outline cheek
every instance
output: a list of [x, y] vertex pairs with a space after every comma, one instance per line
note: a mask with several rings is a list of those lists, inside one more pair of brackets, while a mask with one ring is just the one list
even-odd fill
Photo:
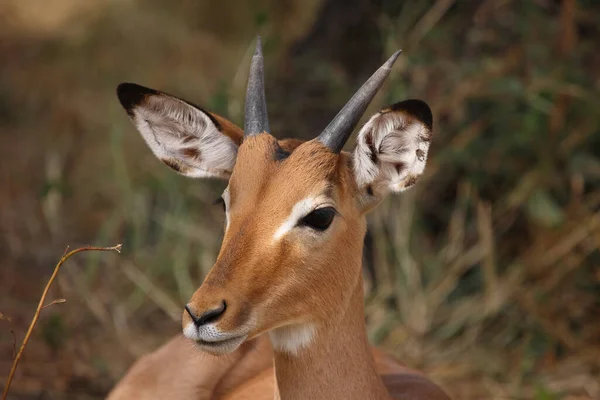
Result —
[[[329, 304], [339, 303], [340, 299], [334, 298], [336, 293], [344, 293], [353, 280], [352, 271], [346, 270], [352, 266], [345, 262], [343, 254], [339, 247], [345, 244], [338, 240], [332, 240], [336, 237], [308, 237], [298, 241], [294, 251], [290, 253], [285, 272], [294, 283], [289, 286], [295, 295], [302, 296], [306, 301], [311, 303], [311, 307], [325, 307]], [[330, 236], [328, 231], [322, 236]]]
[[352, 261], [360, 251], [362, 240], [359, 236], [360, 229], [351, 229], [340, 221], [328, 230], [319, 234], [299, 231], [289, 234], [266, 252], [262, 262], [268, 264], [259, 269], [261, 277], [260, 299], [266, 318], [272, 318], [277, 321], [293, 319], [308, 315], [319, 318], [327, 318], [333, 310], [331, 306], [345, 302], [344, 296], [355, 283], [360, 273], [360, 262]]
[[316, 296], [309, 296], [312, 291], [319, 290], [320, 274], [318, 255], [297, 241], [286, 240], [282, 241], [269, 259], [269, 266], [263, 269], [270, 271], [263, 275], [264, 271], [261, 271], [261, 280], [268, 282], [262, 289], [262, 299], [270, 312], [282, 309], [289, 315], [296, 315], [299, 311], [304, 310], [306, 303]]

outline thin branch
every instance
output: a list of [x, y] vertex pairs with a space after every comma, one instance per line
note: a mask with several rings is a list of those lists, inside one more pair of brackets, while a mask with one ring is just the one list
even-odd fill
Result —
[[50, 303], [42, 307], [42, 310], [55, 304], [61, 304], [66, 302], [66, 299], [62, 298], [58, 299], [55, 299]]
[[63, 251], [63, 255], [60, 257], [64, 257], [68, 252], [70, 247], [71, 246], [67, 245], [64, 252]]
[[45, 306], [44, 305], [48, 293], [60, 269], [64, 262], [76, 253], [88, 251], [114, 251], [120, 253], [122, 245], [120, 244], [112, 247], [101, 247], [87, 246], [73, 250], [67, 253], [68, 247], [60, 260], [56, 266], [44, 290], [34, 315], [27, 332], [18, 352], [14, 358], [13, 362], [3, 393], [2, 400], [6, 400], [11, 383], [20, 360], [34, 328], [39, 318], [42, 309], [50, 305], [64, 302], [64, 299], [58, 299]]

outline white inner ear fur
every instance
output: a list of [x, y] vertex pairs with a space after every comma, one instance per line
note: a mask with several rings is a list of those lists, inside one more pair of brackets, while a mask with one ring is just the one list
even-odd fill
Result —
[[373, 191], [379, 191], [384, 188], [396, 192], [403, 191], [415, 184], [419, 177], [423, 173], [426, 163], [431, 134], [427, 126], [420, 121], [400, 111], [382, 111], [373, 116], [364, 126], [359, 133], [356, 147], [353, 154], [353, 166], [356, 181], [360, 189], [371, 184]]
[[164, 162], [170, 165], [174, 163], [178, 166], [178, 172], [189, 177], [209, 177], [228, 178], [234, 166], [237, 153], [237, 145], [228, 137], [219, 131], [210, 118], [202, 111], [175, 98], [163, 94], [159, 95], [150, 95], [145, 98], [144, 102], [133, 109], [134, 116], [132, 120], [155, 155]]

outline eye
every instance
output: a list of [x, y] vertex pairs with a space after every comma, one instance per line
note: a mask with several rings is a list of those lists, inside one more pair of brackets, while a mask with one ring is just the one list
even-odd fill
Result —
[[226, 212], [226, 205], [225, 201], [222, 197], [218, 197], [213, 203], [213, 205], [216, 205], [221, 204], [222, 207], [224, 212]]
[[315, 210], [301, 219], [297, 225], [306, 226], [319, 231], [323, 231], [327, 229], [331, 224], [336, 213], [336, 210], [332, 207], [324, 207]]

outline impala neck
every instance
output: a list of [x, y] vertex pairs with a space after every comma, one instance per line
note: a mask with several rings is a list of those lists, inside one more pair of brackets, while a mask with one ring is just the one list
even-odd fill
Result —
[[375, 364], [371, 354], [365, 330], [364, 313], [363, 283], [360, 277], [346, 309], [332, 317], [327, 323], [319, 326], [311, 343], [294, 355], [288, 353], [276, 351], [274, 356], [277, 387], [275, 398], [284, 400], [313, 399], [390, 399], [375, 369]]

